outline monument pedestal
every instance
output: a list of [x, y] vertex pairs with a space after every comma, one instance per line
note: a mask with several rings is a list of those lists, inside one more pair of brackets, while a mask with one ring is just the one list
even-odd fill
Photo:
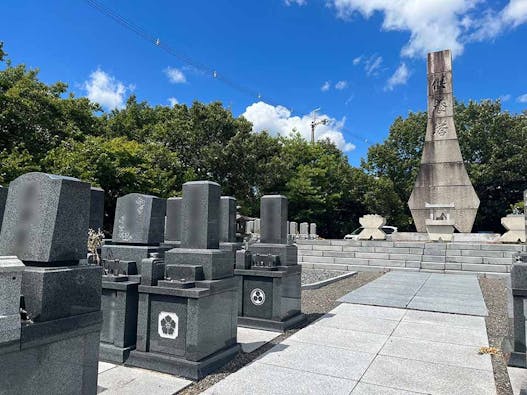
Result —
[[231, 277], [220, 280], [186, 281], [159, 281], [157, 286], [139, 285], [139, 309], [136, 350], [131, 352], [126, 364], [179, 375], [197, 380], [216, 369], [232, 358], [239, 349], [236, 339], [237, 330], [236, 309], [236, 280]]
[[100, 360], [115, 363], [121, 364], [128, 358], [130, 351], [135, 348], [136, 340], [136, 336], [138, 304], [138, 287], [140, 282], [139, 278], [130, 277], [125, 275], [119, 276], [114, 276], [104, 275], [102, 278], [102, 295], [101, 299], [103, 314], [103, 323], [100, 340]]
[[164, 257], [165, 252], [173, 248], [169, 245], [137, 245], [117, 244], [114, 243], [106, 245], [106, 244], [102, 246], [101, 257], [104, 260], [112, 261], [117, 259], [121, 261], [132, 261], [137, 263], [137, 273], [140, 274], [142, 273], [141, 263], [143, 259], [151, 258], [152, 254], [157, 254], [160, 258]]

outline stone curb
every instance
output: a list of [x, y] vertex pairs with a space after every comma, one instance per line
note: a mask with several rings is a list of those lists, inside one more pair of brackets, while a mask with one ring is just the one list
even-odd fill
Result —
[[357, 273], [356, 271], [352, 271], [338, 276], [317, 282], [309, 284], [305, 284], [301, 286], [302, 291], [303, 290], [307, 290], [318, 289], [322, 287], [343, 279], [356, 275]]

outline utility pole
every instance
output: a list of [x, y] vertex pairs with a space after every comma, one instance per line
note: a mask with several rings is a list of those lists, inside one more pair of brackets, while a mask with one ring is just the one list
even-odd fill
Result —
[[322, 119], [317, 121], [317, 112], [321, 109], [319, 108], [316, 109], [312, 111], [313, 117], [313, 119], [311, 123], [311, 143], [314, 144], [315, 142], [315, 130], [316, 126], [321, 125], [326, 125], [327, 123], [327, 119]]

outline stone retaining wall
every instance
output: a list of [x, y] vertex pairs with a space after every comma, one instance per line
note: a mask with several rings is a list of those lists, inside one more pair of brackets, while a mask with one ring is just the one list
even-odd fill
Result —
[[449, 273], [469, 273], [484, 275], [508, 276], [513, 260], [513, 255], [518, 252], [527, 251], [526, 244], [454, 243], [413, 242], [395, 241], [366, 241], [344, 240], [297, 240], [298, 252], [298, 262], [305, 267], [327, 269], [357, 271], [386, 271], [395, 270], [418, 271]]

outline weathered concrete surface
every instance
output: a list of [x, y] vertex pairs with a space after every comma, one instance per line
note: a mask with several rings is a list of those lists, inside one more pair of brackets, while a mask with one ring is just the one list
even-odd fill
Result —
[[418, 232], [426, 232], [425, 219], [429, 217], [429, 209], [425, 208], [425, 203], [439, 204], [454, 203], [456, 208], [451, 211], [455, 228], [460, 232], [467, 233], [471, 231], [480, 202], [471, 183], [464, 165], [457, 137], [453, 115], [452, 63], [450, 50], [428, 53], [428, 122], [420, 169], [413, 191], [408, 202], [416, 228]]

